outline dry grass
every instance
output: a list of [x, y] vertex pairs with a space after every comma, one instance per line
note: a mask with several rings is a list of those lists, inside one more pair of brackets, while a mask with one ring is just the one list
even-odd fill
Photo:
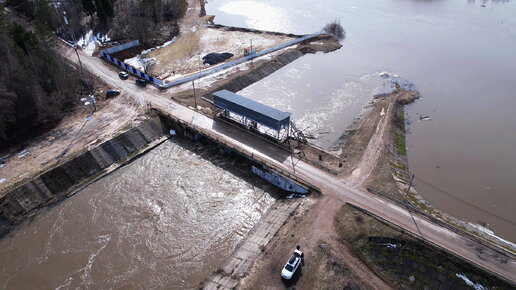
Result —
[[[249, 47], [252, 42], [254, 48], [259, 51], [281, 44], [293, 39], [293, 38], [283, 35], [277, 35], [266, 33], [258, 33], [239, 31], [232, 31], [222, 28], [211, 28], [200, 26], [194, 31], [189, 31], [183, 34], [172, 44], [166, 47], [155, 50], [149, 54], [149, 57], [153, 57], [157, 59], [157, 64], [152, 67], [151, 74], [164, 79], [170, 76], [174, 71], [176, 76], [189, 74], [199, 70], [199, 58], [209, 53], [215, 52], [218, 53], [228, 52], [235, 55], [229, 61], [242, 57], [244, 48]], [[205, 68], [201, 62], [201, 69]]]

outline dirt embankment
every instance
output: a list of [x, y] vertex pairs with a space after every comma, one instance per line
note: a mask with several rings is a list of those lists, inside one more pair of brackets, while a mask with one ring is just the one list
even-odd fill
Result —
[[336, 214], [334, 222], [339, 242], [346, 245], [367, 265], [380, 277], [394, 288], [399, 289], [469, 289], [473, 287], [479, 289], [512, 289], [511, 285], [459, 258], [414, 238], [398, 228], [392, 227], [360, 210], [346, 204], [340, 208]]
[[400, 198], [398, 187], [396, 183], [396, 178], [402, 178], [408, 182], [405, 136], [404, 106], [412, 102], [420, 97], [418, 92], [406, 90], [398, 87], [395, 91], [389, 94], [375, 97], [372, 103], [355, 122], [339, 141], [342, 145], [342, 152], [340, 156], [342, 163], [340, 174], [344, 177], [348, 177], [353, 184], [364, 186], [375, 186]]
[[[295, 214], [287, 222], [264, 250], [247, 277], [243, 278], [240, 283], [240, 289], [278, 289], [284, 287], [294, 289], [390, 289], [389, 285], [382, 280], [355, 256], [350, 252], [348, 246], [338, 243], [333, 220], [342, 203], [329, 197], [320, 196], [306, 199]], [[280, 274], [282, 268], [296, 245], [300, 245], [305, 255], [305, 262], [291, 281], [281, 279]]]
[[[298, 210], [287, 222], [265, 248], [248, 275], [241, 279], [238, 288], [245, 289], [405, 289], [469, 289], [464, 277], [479, 285], [490, 288], [510, 289], [511, 285], [451, 255], [410, 236], [400, 229], [392, 227], [360, 210], [327, 197], [313, 197], [304, 201]], [[300, 245], [305, 254], [304, 262], [291, 281], [283, 280], [280, 276], [281, 269], [296, 245]]]
[[441, 211], [425, 200], [414, 187], [409, 187], [411, 175], [406, 155], [404, 106], [411, 103], [419, 97], [419, 92], [397, 88], [393, 93], [376, 97], [373, 101], [355, 121], [350, 128], [337, 143], [336, 146], [342, 146], [342, 152], [340, 158], [342, 167], [337, 169], [341, 177], [351, 184], [387, 198], [403, 206], [406, 202], [411, 209], [431, 219], [436, 223], [446, 227], [453, 231], [471, 238], [487, 246], [515, 252], [514, 245], [497, 239], [489, 235], [468, 223], [451, 216]]

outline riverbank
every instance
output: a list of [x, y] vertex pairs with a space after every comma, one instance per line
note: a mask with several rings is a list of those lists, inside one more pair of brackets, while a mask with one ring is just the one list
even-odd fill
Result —
[[[368, 123], [370, 130], [357, 131], [355, 136], [362, 134], [365, 139], [363, 139], [362, 146], [358, 146], [355, 155], [346, 155], [343, 151], [339, 158], [347, 158], [351, 156], [355, 156], [353, 161], [346, 160], [342, 163], [352, 164], [348, 167], [338, 165], [342, 170], [340, 177], [344, 180], [348, 180], [350, 184], [359, 188], [369, 185], [369, 182], [375, 182], [369, 178], [376, 176], [374, 172], [385, 154], [385, 148], [386, 144], [391, 144], [398, 154], [404, 150], [402, 146], [401, 133], [390, 135], [388, 133], [398, 131], [391, 130], [395, 114], [396, 103], [412, 93], [399, 91], [388, 96], [382, 96], [379, 100], [388, 100], [383, 103], [379, 101], [379, 105], [374, 108], [371, 112], [376, 112], [375, 118]], [[319, 237], [320, 231], [328, 228], [336, 211], [329, 211], [328, 206], [318, 208], [318, 210], [313, 213], [321, 216], [320, 223], [310, 231], [305, 234], [310, 237]], [[339, 251], [329, 251], [334, 253], [338, 259], [333, 260], [337, 262], [340, 257]], [[287, 253], [292, 249], [290, 244], [287, 250], [286, 245], [284, 249]], [[389, 171], [382, 172], [388, 176]], [[385, 170], [393, 170], [390, 168], [384, 167]], [[288, 234], [288, 232], [283, 232], [279, 235]], [[380, 281], [376, 281], [379, 285], [383, 285]], [[328, 216], [325, 216], [326, 213], [332, 213]], [[347, 144], [352, 148], [351, 143]], [[302, 222], [302, 219], [297, 220]]]
[[[330, 197], [322, 197], [318, 199], [304, 200], [302, 205], [280, 230], [270, 243], [262, 249], [262, 254], [249, 272], [240, 279], [237, 288], [244, 289], [296, 288], [301, 289], [373, 289], [430, 288], [462, 289], [474, 285], [487, 288], [511, 289], [512, 285], [440, 249], [427, 244], [397, 228], [357, 208], [340, 202]], [[297, 272], [292, 280], [282, 280], [279, 274], [290, 253], [299, 244], [305, 255], [304, 265]]]

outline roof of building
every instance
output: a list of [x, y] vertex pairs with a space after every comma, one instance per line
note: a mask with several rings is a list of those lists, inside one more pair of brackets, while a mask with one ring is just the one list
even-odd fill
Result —
[[281, 111], [250, 99], [231, 92], [226, 90], [222, 90], [213, 93], [214, 99], [214, 106], [231, 111], [235, 113], [246, 117], [256, 122], [276, 130], [279, 130], [289, 124], [291, 113]]

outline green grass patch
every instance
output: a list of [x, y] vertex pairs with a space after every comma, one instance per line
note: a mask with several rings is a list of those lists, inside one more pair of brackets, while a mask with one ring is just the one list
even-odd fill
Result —
[[394, 145], [396, 149], [398, 154], [404, 156], [406, 155], [406, 150], [407, 152], [406, 146], [404, 133], [399, 131], [396, 131], [394, 134]]

